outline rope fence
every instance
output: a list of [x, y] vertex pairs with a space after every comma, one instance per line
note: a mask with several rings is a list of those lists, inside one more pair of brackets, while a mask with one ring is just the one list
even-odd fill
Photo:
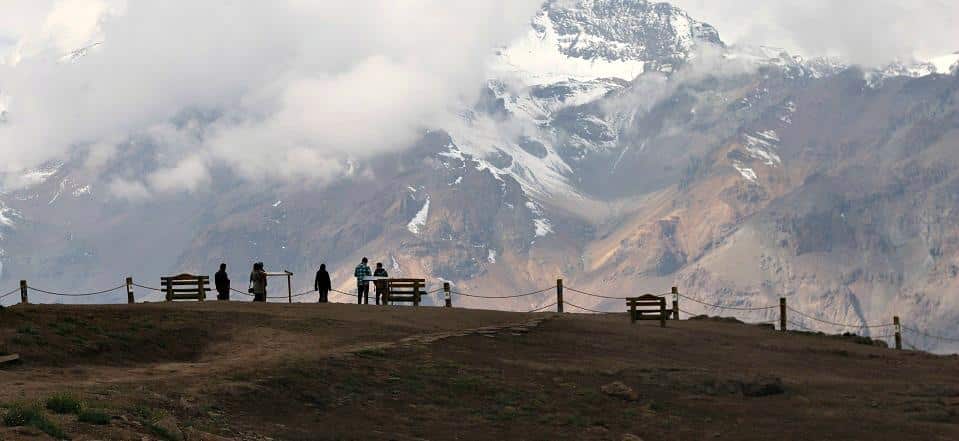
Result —
[[34, 291], [46, 294], [55, 296], [68, 297], [86, 297], [104, 294], [119, 290], [127, 286], [124, 284], [112, 288], [94, 292], [80, 293], [67, 293], [55, 292], [41, 289], [30, 286], [28, 286], [28, 289]]
[[[682, 314], [689, 318], [705, 315], [679, 308], [679, 299], [687, 300], [710, 310], [754, 313], [761, 312], [767, 316], [751, 323], [758, 324], [779, 323], [780, 331], [786, 331], [790, 328], [804, 331], [821, 332], [808, 323], [814, 323], [848, 329], [875, 330], [894, 329], [875, 336], [867, 336], [874, 339], [886, 339], [895, 338], [897, 350], [905, 342], [907, 346], [914, 349], [914, 345], [902, 339], [902, 332], [909, 333], [927, 343], [931, 340], [942, 342], [959, 343], [959, 337], [936, 335], [915, 327], [901, 326], [897, 316], [891, 323], [842, 323], [825, 319], [786, 305], [786, 298], [780, 298], [780, 305], [764, 306], [745, 306], [716, 304], [684, 294], [674, 288], [671, 293], [653, 296], [662, 299], [673, 296], [672, 308], [666, 309], [672, 320], [679, 320]], [[564, 293], [578, 294], [589, 298], [607, 300], [634, 301], [638, 298], [605, 295], [586, 291], [563, 285], [561, 278], [555, 285], [533, 291], [504, 295], [483, 295], [453, 290], [450, 283], [444, 281], [443, 287], [421, 292], [422, 296], [444, 295], [446, 307], [452, 307], [452, 296], [485, 300], [520, 299], [556, 291], [556, 301], [524, 312], [531, 313], [541, 312], [555, 308], [557, 312], [564, 312], [564, 306], [568, 305], [578, 312], [596, 314], [610, 314], [615, 313], [601, 308], [583, 306], [582, 302], [573, 303], [564, 298]], [[129, 303], [134, 303], [134, 287], [157, 293], [165, 293], [165, 289], [139, 284], [128, 278], [126, 283], [100, 291], [69, 293], [38, 288], [21, 281], [21, 286], [0, 295], [0, 300], [21, 293], [21, 302], [28, 303], [28, 292], [31, 291], [57, 297], [90, 297], [112, 293], [127, 288]], [[309, 290], [277, 296], [266, 296], [267, 300], [285, 299], [291, 301], [307, 296], [320, 295], [314, 290]], [[351, 301], [357, 298], [357, 294], [331, 288], [330, 294]], [[255, 294], [231, 288], [231, 292], [252, 298]], [[779, 318], [768, 319], [770, 313], [779, 308]], [[437, 301], [435, 305], [441, 305], [443, 301]]]

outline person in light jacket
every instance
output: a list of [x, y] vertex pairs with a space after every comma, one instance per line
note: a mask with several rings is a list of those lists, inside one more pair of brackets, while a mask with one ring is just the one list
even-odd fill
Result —
[[357, 286], [358, 304], [368, 304], [369, 292], [369, 282], [368, 277], [372, 276], [372, 272], [368, 264], [368, 258], [363, 257], [360, 264], [357, 265], [354, 271], [354, 276], [357, 280]]

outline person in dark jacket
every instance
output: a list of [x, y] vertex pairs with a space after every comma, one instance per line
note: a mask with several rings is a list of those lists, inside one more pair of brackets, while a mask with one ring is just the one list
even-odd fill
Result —
[[328, 303], [328, 296], [331, 289], [332, 288], [331, 279], [325, 264], [321, 264], [319, 269], [316, 274], [315, 281], [315, 289], [319, 294], [319, 303]]
[[[386, 295], [387, 288], [386, 285], [386, 280], [376, 280], [374, 283], [375, 291], [375, 304], [379, 306], [381, 297], [382, 295], [383, 302], [385, 305], [387, 300]], [[377, 263], [375, 271], [373, 273], [373, 277], [380, 277], [385, 278], [389, 277], [389, 276], [382, 263]]]
[[221, 262], [219, 270], [215, 275], [215, 287], [218, 293], [217, 300], [226, 301], [230, 300], [230, 280], [226, 271], [226, 264]]

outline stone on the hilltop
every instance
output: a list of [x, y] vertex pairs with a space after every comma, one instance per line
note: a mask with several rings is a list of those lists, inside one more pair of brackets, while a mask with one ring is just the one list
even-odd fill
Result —
[[162, 430], [168, 438], [177, 441], [185, 441], [184, 435], [180, 428], [176, 419], [168, 415], [160, 419], [154, 423], [154, 426]]
[[625, 434], [621, 437], [621, 441], [643, 441], [643, 438], [633, 434]]
[[619, 381], [618, 381], [602, 386], [601, 391], [608, 395], [624, 399], [630, 401], [634, 401], [638, 400], [638, 393], [636, 392], [630, 387]]

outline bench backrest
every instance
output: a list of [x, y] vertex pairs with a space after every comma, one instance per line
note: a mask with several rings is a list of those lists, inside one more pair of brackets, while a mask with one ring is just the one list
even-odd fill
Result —
[[386, 279], [388, 298], [388, 302], [405, 302], [412, 303], [417, 307], [420, 303], [421, 297], [425, 290], [426, 283], [426, 279]]
[[182, 274], [175, 276], [161, 277], [161, 286], [166, 295], [166, 301], [183, 300], [191, 300], [204, 301], [209, 290], [209, 276], [203, 276], [188, 274]]
[[666, 309], [666, 298], [650, 294], [647, 294], [639, 297], [631, 297], [626, 299], [627, 308], [629, 308], [630, 318], [633, 323], [639, 320], [659, 320], [664, 328], [665, 326], [665, 320], [668, 319], [669, 313]]

